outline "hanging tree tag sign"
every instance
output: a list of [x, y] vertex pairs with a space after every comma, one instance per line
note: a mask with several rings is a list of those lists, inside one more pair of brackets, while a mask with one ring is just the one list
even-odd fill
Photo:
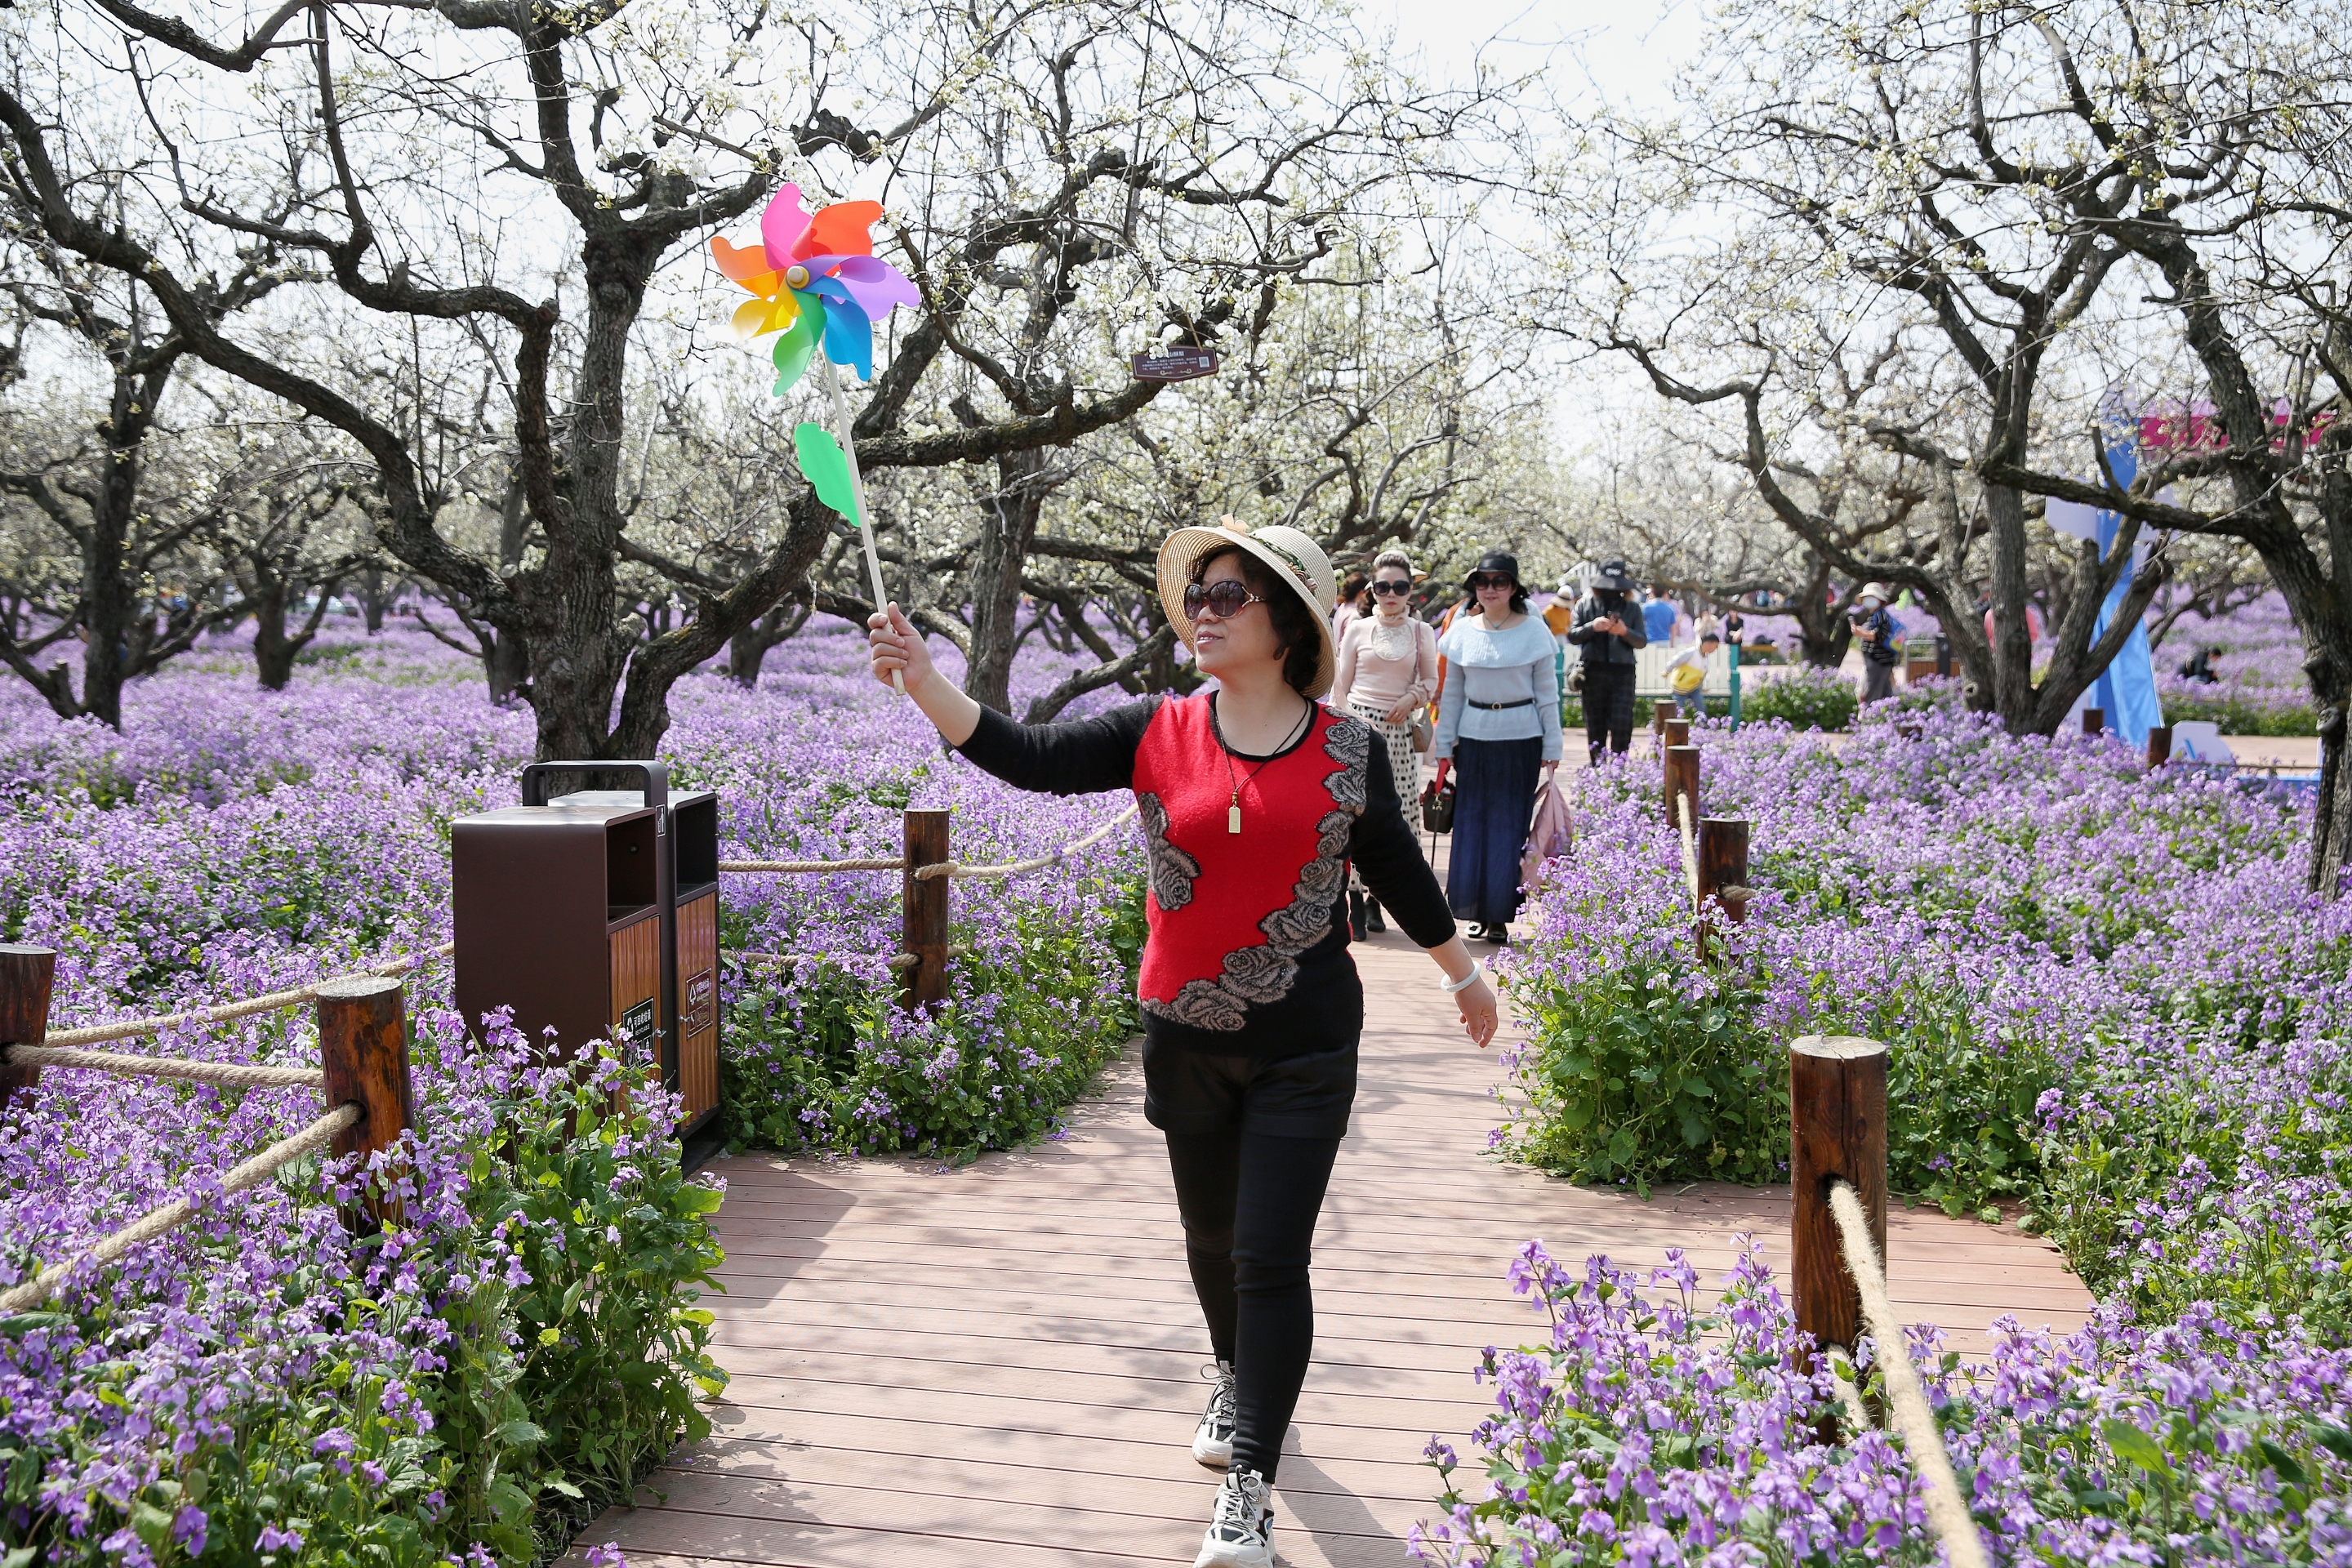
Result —
[[1221, 363], [1215, 351], [1202, 347], [1181, 345], [1133, 354], [1130, 360], [1131, 374], [1138, 381], [1169, 383], [1187, 380], [1215, 374]]

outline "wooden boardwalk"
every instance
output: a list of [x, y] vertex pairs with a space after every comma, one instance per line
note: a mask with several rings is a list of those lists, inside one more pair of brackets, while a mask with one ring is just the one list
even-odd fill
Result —
[[[715, 1352], [734, 1377], [709, 1441], [679, 1451], [635, 1510], [610, 1511], [580, 1542], [617, 1542], [639, 1568], [706, 1562], [814, 1568], [1190, 1564], [1216, 1479], [1188, 1453], [1207, 1358], [1158, 1137], [1141, 1118], [1139, 1069], [1130, 1056], [1097, 1098], [1076, 1110], [1067, 1141], [943, 1171], [934, 1163], [740, 1158], [719, 1165], [730, 1186], [717, 1222], [728, 1253]], [[1495, 1066], [1464, 1040], [1425, 959], [1394, 933], [1357, 950], [1370, 998], [1360, 1097], [1317, 1238], [1318, 1352], [1278, 1477], [1276, 1547], [1288, 1564], [1402, 1567], [1408, 1527], [1430, 1513], [1434, 1475], [1417, 1461], [1432, 1433], [1463, 1442], [1488, 1403], [1468, 1376], [1482, 1346], [1539, 1340], [1540, 1317], [1503, 1283], [1508, 1258], [1530, 1237], [1573, 1263], [1593, 1251], [1647, 1265], [1678, 1245], [1711, 1279], [1729, 1264], [1735, 1234], [1750, 1231], [1786, 1267], [1788, 1194], [1709, 1184], [1638, 1198], [1569, 1185], [1485, 1157]], [[2065, 1328], [2080, 1323], [2090, 1299], [2047, 1244], [2011, 1231], [1898, 1207], [1889, 1221], [1892, 1284], [1907, 1318], [1941, 1323], [1966, 1352], [2002, 1311]]]

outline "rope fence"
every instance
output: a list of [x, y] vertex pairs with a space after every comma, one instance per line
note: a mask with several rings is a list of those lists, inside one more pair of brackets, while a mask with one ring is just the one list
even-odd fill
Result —
[[[70, 1260], [45, 1268], [33, 1279], [0, 1293], [0, 1314], [21, 1312], [44, 1303], [79, 1268], [101, 1266], [119, 1258], [136, 1247], [159, 1238], [197, 1217], [199, 1209], [184, 1198], [161, 1207], [104, 1238]], [[360, 1105], [348, 1102], [319, 1117], [298, 1132], [272, 1145], [230, 1170], [219, 1182], [224, 1195], [255, 1186], [286, 1166], [330, 1145], [338, 1134], [359, 1122], [362, 1114]]]
[[212, 1084], [220, 1087], [241, 1089], [290, 1087], [323, 1089], [326, 1081], [323, 1071], [310, 1068], [278, 1068], [176, 1058], [160, 1058], [43, 1045], [16, 1045], [0, 1046], [0, 1059], [23, 1066], [87, 1068], [127, 1075]]
[[[844, 959], [839, 955], [807, 953], [776, 953], [728, 949], [723, 955], [743, 963], [762, 963], [781, 964], [841, 964]], [[920, 962], [920, 954], [902, 952], [891, 955], [883, 961], [886, 966], [894, 971], [913, 966]], [[946, 952], [950, 958], [968, 956], [974, 951], [973, 944], [967, 942], [950, 944]]]
[[[1053, 867], [1069, 856], [1094, 845], [1137, 815], [1138, 807], [1132, 805], [1078, 839], [1038, 857], [1001, 864], [967, 866], [952, 858], [915, 867], [915, 879], [926, 881], [943, 877], [961, 879], [1000, 879]], [[717, 868], [723, 873], [827, 874], [839, 872], [905, 870], [908, 862], [904, 856], [886, 858], [860, 858], [826, 860], [720, 860]]]
[[[398, 986], [370, 988], [365, 983], [404, 975], [455, 952], [451, 942], [397, 959], [278, 992], [208, 1006], [55, 1032], [46, 1028], [54, 953], [46, 949], [7, 948], [0, 961], [0, 1104], [35, 1082], [43, 1068], [72, 1068], [238, 1089], [306, 1088], [343, 1102], [226, 1173], [218, 1185], [223, 1194], [247, 1190], [310, 1154], [339, 1143], [347, 1153], [389, 1147], [407, 1127], [404, 1011]], [[311, 1003], [319, 1005], [322, 1068], [279, 1067], [138, 1055], [89, 1047], [261, 1015]], [[1092, 846], [1138, 815], [1132, 805], [1080, 838], [1042, 856], [998, 865], [965, 866], [947, 857], [946, 812], [908, 812], [908, 853], [891, 858], [719, 861], [721, 872], [817, 873], [913, 869], [912, 882], [1002, 879], [1046, 868]], [[74, 1256], [0, 1293], [0, 1315], [24, 1311], [49, 1300], [76, 1271], [104, 1266], [197, 1218], [198, 1205], [184, 1198], [159, 1207]], [[920, 1001], [944, 996], [943, 959], [970, 955], [971, 942], [947, 943], [946, 889], [908, 890], [908, 949], [881, 960]], [[839, 963], [822, 955], [738, 952], [726, 954], [740, 962], [790, 964]]]
[[1703, 908], [1703, 901], [1696, 828], [1692, 819], [1692, 803], [1689, 794], [1677, 792], [1675, 796], [1679, 820], [1679, 841], [1686, 885], [1695, 911]]
[[941, 876], [967, 879], [997, 879], [1050, 868], [1072, 854], [1090, 847], [1138, 815], [1139, 805], [1132, 805], [1082, 837], [1045, 855], [999, 865], [966, 866], [953, 859], [919, 868], [913, 873], [917, 880], [927, 880]]
[[1893, 1423], [1924, 1483], [1928, 1521], [1943, 1542], [1950, 1568], [1990, 1568], [1989, 1555], [1965, 1500], [1916, 1368], [1911, 1363], [1866, 1214], [1854, 1185], [1840, 1178], [1829, 1184], [1828, 1200], [1847, 1271], [1859, 1288], [1862, 1313], [1874, 1340]]
[[[203, 1010], [135, 1020], [53, 1037], [46, 1032], [57, 953], [47, 948], [0, 944], [0, 1106], [36, 1086], [44, 1068], [71, 1068], [235, 1088], [306, 1088], [317, 1092], [328, 1107], [310, 1123], [229, 1170], [218, 1182], [223, 1194], [247, 1190], [315, 1152], [365, 1155], [392, 1147], [408, 1130], [411, 1113], [404, 984], [397, 978], [451, 951], [446, 944], [354, 973], [323, 978], [301, 988]], [[208, 1061], [89, 1049], [59, 1039], [122, 1038], [195, 1021], [218, 1021], [303, 1003], [316, 1003], [320, 1067], [315, 1068]], [[21, 1312], [49, 1300], [78, 1271], [104, 1266], [195, 1219], [202, 1211], [197, 1202], [183, 1198], [161, 1206], [0, 1294], [0, 1315]], [[344, 1224], [352, 1228], [378, 1224], [399, 1212], [398, 1199], [372, 1192], [344, 1210]]]
[[[445, 942], [430, 949], [365, 969], [322, 978], [299, 987], [203, 1009], [138, 1018], [47, 1034], [42, 1048], [83, 1047], [145, 1037], [184, 1026], [226, 1022], [316, 1001], [320, 987], [347, 980], [399, 976], [422, 968], [425, 963], [454, 952], [454, 943]], [[63, 1065], [96, 1065], [89, 1063], [59, 1063]]]

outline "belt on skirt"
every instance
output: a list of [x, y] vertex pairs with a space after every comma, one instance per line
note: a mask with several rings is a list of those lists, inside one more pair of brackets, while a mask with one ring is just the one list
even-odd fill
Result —
[[1483, 710], [1504, 710], [1534, 705], [1535, 699], [1528, 698], [1507, 702], [1493, 703], [1482, 702], [1472, 700], [1465, 700], [1469, 707]]

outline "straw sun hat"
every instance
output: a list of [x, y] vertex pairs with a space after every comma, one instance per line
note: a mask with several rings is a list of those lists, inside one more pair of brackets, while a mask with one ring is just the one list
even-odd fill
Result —
[[1253, 556], [1307, 605], [1319, 640], [1317, 673], [1303, 694], [1312, 701], [1328, 693], [1336, 676], [1336, 654], [1329, 623], [1336, 603], [1336, 578], [1325, 552], [1303, 531], [1279, 524], [1256, 529], [1228, 515], [1218, 527], [1192, 526], [1179, 529], [1163, 542], [1158, 557], [1157, 580], [1164, 612], [1189, 650], [1195, 650], [1193, 620], [1184, 612], [1183, 596], [1197, 561], [1227, 547], [1237, 547]]

